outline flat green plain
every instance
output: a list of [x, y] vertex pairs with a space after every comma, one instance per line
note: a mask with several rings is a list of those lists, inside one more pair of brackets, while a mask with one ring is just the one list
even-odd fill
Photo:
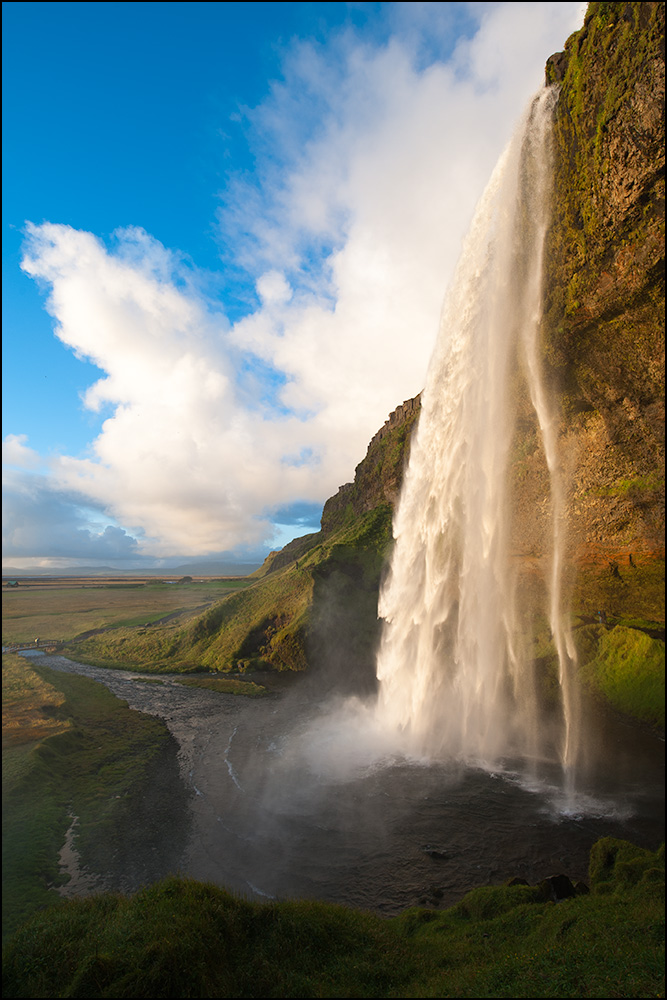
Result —
[[33, 641], [38, 637], [64, 641], [69, 641], [84, 633], [103, 628], [125, 626], [132, 627], [157, 621], [168, 615], [180, 612], [185, 616], [220, 599], [236, 590], [249, 585], [251, 581], [240, 579], [214, 580], [182, 584], [176, 583], [146, 582], [127, 580], [123, 582], [80, 580], [75, 584], [64, 579], [35, 584], [19, 582], [17, 587], [3, 587], [2, 642], [4, 646]]

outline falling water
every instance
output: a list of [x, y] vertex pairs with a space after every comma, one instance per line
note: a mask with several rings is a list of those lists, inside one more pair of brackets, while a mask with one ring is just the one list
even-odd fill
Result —
[[395, 546], [390, 573], [380, 595], [379, 613], [384, 622], [377, 672], [380, 685], [378, 709], [383, 726], [400, 731], [414, 752], [431, 756], [452, 755], [492, 763], [506, 757], [538, 758], [547, 754], [545, 721], [539, 717], [537, 688], [510, 555], [509, 532], [512, 499], [508, 476], [518, 372], [523, 369], [549, 473], [552, 533], [548, 616], [559, 663], [561, 703], [555, 744], [569, 786], [576, 758], [576, 700], [572, 682], [574, 648], [562, 614], [563, 492], [557, 450], [557, 424], [542, 376], [538, 335], [541, 315], [543, 254], [550, 190], [550, 125], [558, 91], [548, 87], [533, 100], [516, 135], [500, 159], [478, 207], [442, 315], [440, 330], [422, 399], [422, 411], [394, 524]]

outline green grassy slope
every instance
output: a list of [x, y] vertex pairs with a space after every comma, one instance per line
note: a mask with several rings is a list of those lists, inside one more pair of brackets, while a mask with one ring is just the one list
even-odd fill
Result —
[[592, 847], [589, 892], [553, 903], [544, 886], [489, 887], [474, 890], [446, 911], [413, 909], [391, 919], [312, 901], [251, 904], [212, 886], [173, 877], [128, 898], [112, 895], [70, 902], [32, 919], [9, 942], [3, 953], [3, 994], [7, 997], [499, 997], [664, 997], [664, 849], [654, 853], [608, 837]]
[[170, 623], [150, 628], [115, 628], [69, 647], [65, 652], [82, 661], [103, 665], [135, 667], [151, 671], [206, 670], [243, 672], [256, 669], [304, 670], [330, 642], [334, 620], [347, 619], [344, 635], [337, 634], [337, 644], [345, 646], [345, 656], [362, 660], [370, 670], [377, 622], [377, 597], [380, 575], [391, 537], [391, 508], [385, 503], [362, 515], [351, 517], [330, 535], [318, 534], [316, 544], [298, 558], [258, 579], [254, 584], [222, 600], [184, 626]]

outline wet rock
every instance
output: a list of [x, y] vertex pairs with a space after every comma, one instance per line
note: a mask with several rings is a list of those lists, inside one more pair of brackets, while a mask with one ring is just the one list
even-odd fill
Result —
[[448, 860], [449, 856], [447, 852], [434, 848], [428, 845], [421, 850], [430, 857], [435, 860]]

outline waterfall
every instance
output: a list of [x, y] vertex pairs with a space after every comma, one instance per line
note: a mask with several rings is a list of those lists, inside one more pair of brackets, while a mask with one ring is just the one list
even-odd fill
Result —
[[[380, 595], [379, 614], [384, 621], [377, 668], [380, 687], [377, 711], [383, 727], [399, 729], [415, 753], [493, 762], [509, 756], [537, 759], [555, 749], [566, 775], [572, 775], [576, 756], [576, 700], [573, 682], [574, 650], [562, 609], [563, 519], [564, 494], [557, 447], [557, 421], [541, 369], [539, 339], [541, 312], [543, 256], [551, 188], [550, 135], [557, 90], [547, 87], [534, 98], [517, 132], [500, 159], [479, 204], [442, 312], [439, 334], [422, 397], [422, 409], [394, 522], [395, 545], [390, 570]], [[551, 554], [546, 614], [558, 660], [560, 710], [556, 712], [556, 736], [541, 713], [529, 640], [530, 626], [518, 595], [509, 539], [512, 498], [509, 460], [514, 439], [517, 386], [524, 378], [550, 482]]]

